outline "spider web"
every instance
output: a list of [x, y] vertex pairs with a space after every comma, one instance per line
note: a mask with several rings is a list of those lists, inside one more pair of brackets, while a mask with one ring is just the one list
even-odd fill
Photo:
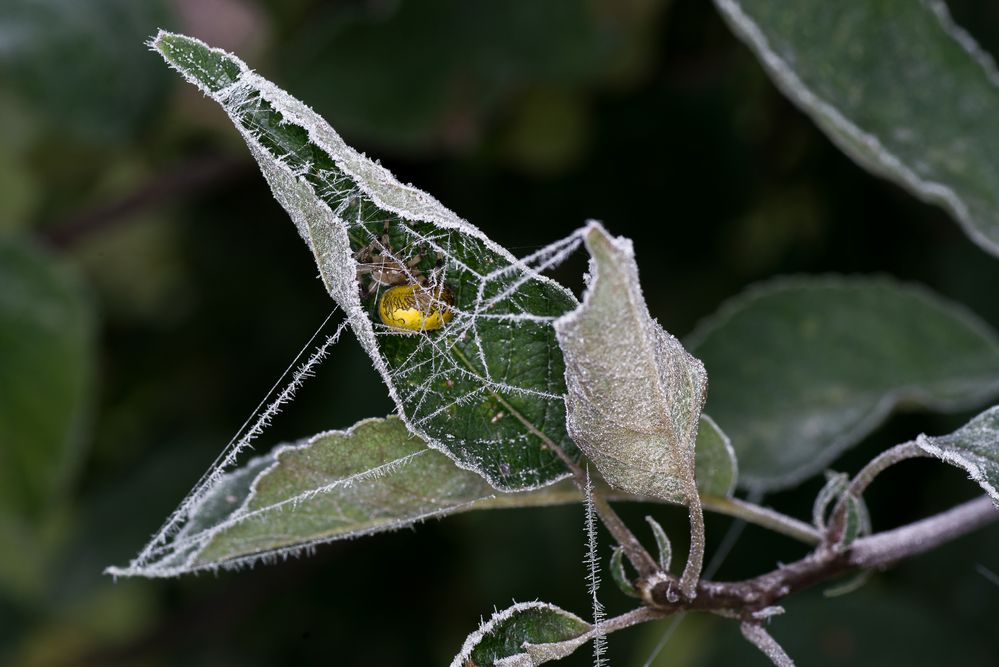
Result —
[[[252, 72], [232, 56], [224, 57], [240, 71], [227, 74], [226, 85], [211, 93], [231, 117], [256, 158], [273, 191], [312, 250], [328, 293], [345, 310], [351, 327], [383, 377], [400, 414], [412, 431], [465, 467], [476, 471], [501, 490], [523, 490], [551, 483], [567, 474], [554, 448], [577, 455], [565, 431], [563, 362], [551, 321], [578, 305], [572, 293], [540, 273], [560, 262], [581, 244], [576, 234], [519, 260], [424, 192], [398, 182], [389, 171], [350, 148], [314, 111]], [[440, 331], [407, 331], [381, 324], [376, 307], [385, 287], [373, 282], [370, 273], [358, 280], [358, 265], [371, 263], [370, 254], [389, 264], [405, 284], [447, 284], [455, 303], [434, 302], [431, 308], [451, 310], [452, 320]]]
[[[189, 38], [161, 33], [152, 44], [173, 67], [223, 107], [248, 145], [279, 203], [285, 208], [314, 256], [324, 285], [347, 318], [295, 374], [291, 382], [242, 439], [234, 440], [128, 568], [109, 568], [113, 574], [141, 574], [181, 543], [177, 558], [187, 557], [198, 533], [191, 520], [222, 483], [231, 482], [236, 459], [336, 341], [348, 325], [371, 358], [408, 428], [463, 468], [477, 472], [500, 491], [533, 490], [569, 476], [559, 455], [580, 456], [565, 430], [564, 364], [551, 322], [578, 304], [571, 292], [542, 274], [578, 249], [582, 239], [577, 232], [520, 260], [422, 191], [398, 182], [390, 172], [348, 146], [316, 112], [254, 73], [236, 57]], [[428, 286], [426, 311], [449, 310], [452, 319], [439, 331], [410, 331], [382, 324], [377, 305], [388, 286], [371, 267], [391, 268], [394, 283]], [[441, 300], [439, 286], [444, 284], [454, 299]]]

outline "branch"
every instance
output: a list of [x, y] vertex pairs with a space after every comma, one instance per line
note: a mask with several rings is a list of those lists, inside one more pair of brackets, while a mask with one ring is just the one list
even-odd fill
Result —
[[599, 623], [590, 632], [590, 636], [605, 635], [638, 624], [688, 610], [709, 611], [740, 619], [743, 635], [780, 667], [795, 664], [762, 626], [763, 617], [776, 601], [808, 587], [858, 569], [885, 568], [900, 560], [921, 554], [999, 520], [999, 512], [988, 497], [981, 497], [917, 522], [857, 540], [846, 550], [822, 546], [803, 559], [751, 579], [734, 582], [715, 582], [703, 580], [698, 584], [696, 597], [692, 599], [679, 598], [675, 591], [677, 584], [675, 578], [659, 580], [649, 592], [650, 605], [639, 607], [619, 616]]
[[856, 540], [849, 549], [837, 549], [823, 546], [800, 560], [754, 578], [736, 582], [720, 582], [702, 581], [698, 587], [697, 597], [690, 601], [678, 600], [666, 584], [658, 584], [650, 593], [651, 600], [658, 607], [669, 612], [689, 609], [746, 613], [762, 609], [795, 592], [854, 570], [886, 567], [902, 559], [921, 554], [945, 543], [999, 520], [999, 513], [988, 497], [982, 497], [915, 523]]
[[999, 519], [999, 513], [989, 497], [984, 496], [931, 517], [893, 530], [880, 533], [856, 541], [850, 553], [850, 562], [854, 567], [863, 568], [884, 567], [902, 559], [922, 554], [955, 539], [985, 526]]

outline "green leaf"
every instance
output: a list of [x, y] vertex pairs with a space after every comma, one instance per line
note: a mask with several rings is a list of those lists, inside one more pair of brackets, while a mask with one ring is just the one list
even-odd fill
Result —
[[735, 451], [729, 438], [714, 421], [711, 417], [702, 413], [696, 439], [695, 449], [696, 463], [696, 484], [701, 496], [710, 495], [714, 496], [731, 497], [735, 489], [738, 476], [738, 466]]
[[940, 204], [954, 216], [973, 240], [992, 254], [999, 254], [999, 135], [994, 126], [999, 113], [999, 74], [992, 59], [951, 18], [941, 0], [879, 0], [875, 2], [831, 2], [827, 0], [716, 0], [716, 5], [733, 30], [753, 50], [775, 83], [793, 102], [803, 109], [840, 148], [863, 167], [904, 187], [923, 200]]
[[827, 469], [825, 472], [826, 482], [813, 501], [812, 523], [820, 531], [825, 531], [827, 524], [827, 513], [833, 502], [839, 500], [849, 486], [850, 478], [846, 473], [838, 473]]
[[[260, 560], [297, 553], [326, 542], [396, 529], [427, 519], [472, 510], [552, 505], [579, 502], [582, 496], [569, 480], [529, 492], [499, 493], [476, 473], [464, 470], [413, 435], [397, 417], [363, 420], [348, 430], [325, 432], [296, 444], [281, 446], [226, 474], [184, 515], [183, 528], [171, 539], [153, 548], [150, 558], [140, 558], [126, 567], [108, 569], [117, 576], [167, 577], [208, 569], [238, 566]], [[718, 437], [698, 438], [699, 459], [702, 445], [710, 452]], [[607, 495], [616, 500], [647, 500], [610, 491]], [[719, 486], [704, 491], [718, 496], [723, 490]], [[713, 433], [712, 429], [702, 428], [702, 433]]]
[[15, 240], [0, 240], [0, 417], [0, 507], [23, 516], [36, 517], [61, 498], [80, 461], [93, 384], [94, 326], [91, 304], [76, 276], [33, 245]]
[[495, 491], [480, 475], [457, 467], [450, 459], [411, 434], [399, 418], [391, 418], [363, 420], [348, 430], [322, 433], [297, 444], [280, 446], [223, 477], [189, 512], [183, 527], [173, 539], [154, 549], [150, 560], [139, 560], [124, 568], [109, 568], [111, 574], [126, 576], [166, 577], [207, 569], [237, 566], [265, 558], [295, 554], [321, 543], [404, 527], [426, 519], [474, 509], [545, 505], [578, 501], [579, 493], [563, 484], [528, 492], [506, 494]]
[[854, 542], [857, 538], [870, 533], [871, 529], [870, 523], [869, 514], [863, 499], [855, 497], [851, 495], [847, 495], [845, 499], [845, 526], [839, 546], [847, 547]]
[[638, 271], [630, 239], [610, 237], [600, 224], [591, 222], [582, 234], [592, 258], [584, 304], [555, 321], [555, 329], [566, 360], [567, 424], [573, 439], [611, 486], [631, 493], [667, 500], [680, 499], [690, 508], [691, 548], [679, 586], [691, 596], [700, 572], [704, 546], [703, 517], [695, 470], [695, 443], [707, 386], [705, 367], [650, 316], [639, 284]]
[[999, 508], [999, 406], [995, 406], [982, 413], [953, 433], [942, 436], [934, 436], [920, 435], [915, 442], [918, 447], [928, 454], [965, 470], [973, 480], [983, 488], [993, 501]]
[[657, 547], [658, 555], [658, 560], [660, 568], [663, 572], [669, 572], [672, 559], [672, 546], [667, 534], [660, 524], [652, 517], [648, 515], [644, 518], [652, 530]]
[[613, 549], [610, 565], [610, 570], [614, 581], [621, 592], [630, 597], [640, 598], [640, 594], [634, 586], [625, 570], [624, 561], [624, 549], [618, 546]]
[[3, 28], [0, 62], [6, 80], [55, 126], [85, 138], [98, 141], [121, 139], [130, 135], [151, 118], [167, 81], [152, 59], [144, 56], [139, 46], [144, 36], [166, 21], [167, 15], [160, 0], [87, 0], [4, 0], [0, 5], [0, 24]]
[[451, 663], [451, 667], [491, 667], [496, 664], [505, 667], [531, 667], [562, 658], [570, 654], [577, 648], [590, 639], [591, 625], [582, 619], [551, 604], [538, 602], [518, 604], [496, 613], [475, 632], [468, 636], [460, 652]]
[[712, 379], [707, 408], [732, 439], [740, 464], [740, 484], [765, 490], [791, 486], [827, 467], [834, 458], [867, 435], [900, 403], [942, 410], [961, 410], [988, 399], [999, 391], [999, 341], [990, 329], [967, 311], [923, 289], [880, 278], [821, 277], [776, 280], [756, 287], [728, 302], [690, 336], [690, 347], [704, 362]]
[[[278, 201], [284, 206], [314, 255], [324, 282], [335, 302], [346, 312], [354, 332], [375, 363], [410, 430], [469, 470], [475, 470], [501, 490], [533, 489], [568, 476], [555, 447], [574, 457], [579, 456], [565, 429], [563, 363], [550, 321], [577, 305], [570, 292], [536, 272], [560, 257], [560, 248], [520, 261], [425, 193], [397, 181], [387, 170], [353, 150], [315, 112], [249, 70], [240, 59], [185, 36], [160, 33], [152, 44], [172, 66], [224, 107], [259, 163]], [[450, 312], [453, 319], [439, 330], [411, 331], [381, 323], [379, 303], [387, 288], [386, 281], [425, 285], [423, 314]], [[453, 297], [453, 304], [442, 295], [445, 288]]]

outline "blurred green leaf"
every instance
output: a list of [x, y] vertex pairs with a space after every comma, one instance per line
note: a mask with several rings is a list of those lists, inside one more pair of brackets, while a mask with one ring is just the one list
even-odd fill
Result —
[[760, 285], [726, 303], [692, 334], [688, 347], [704, 361], [711, 379], [707, 408], [731, 439], [739, 459], [741, 485], [767, 489], [790, 486], [824, 468], [844, 450], [868, 435], [898, 404], [912, 404], [939, 410], [958, 410], [980, 403], [999, 392], [999, 341], [988, 326], [963, 309], [923, 289], [880, 278], [787, 278]]
[[87, 0], [5, 0], [0, 5], [0, 61], [6, 80], [55, 126], [94, 141], [119, 140], [127, 137], [148, 121], [165, 87], [166, 78], [153, 59], [145, 55], [142, 44], [148, 34], [167, 21], [167, 14], [161, 0]]
[[93, 384], [94, 345], [94, 325], [91, 304], [76, 276], [40, 250], [27, 242], [9, 239], [0, 242], [0, 415], [0, 505], [6, 511], [24, 515], [36, 515], [57, 500], [65, 490], [80, 460]]
[[[399, 183], [389, 172], [347, 146], [320, 116], [250, 70], [238, 58], [188, 37], [161, 32], [153, 44], [173, 67], [223, 106], [250, 147], [272, 189], [313, 252], [328, 292], [348, 316], [351, 326], [385, 380], [410, 429], [465, 467], [483, 474], [497, 489], [514, 490], [539, 487], [568, 475], [555, 447], [572, 457], [580, 456], [565, 430], [563, 362], [550, 321], [576, 305], [571, 292], [537, 273], [530, 261], [521, 262], [424, 192]], [[415, 331], [388, 325], [378, 310], [389, 283], [409, 284], [412, 308], [422, 313], [448, 311], [454, 318], [438, 331]], [[559, 248], [532, 259], [542, 269]]]
[[928, 454], [965, 470], [990, 496], [994, 503], [999, 508], [999, 405], [978, 415], [964, 426], [949, 435], [935, 436], [920, 435], [916, 441], [916, 445]]
[[94, 375], [94, 325], [91, 304], [75, 274], [25, 240], [0, 239], [0, 585], [20, 596], [39, 593], [48, 554], [64, 533], [65, 519], [60, 509], [81, 459], [92, 396]]
[[716, 0], [716, 5], [733, 30], [753, 50], [779, 88], [820, 126], [839, 147], [868, 170], [895, 182], [922, 199], [939, 204], [951, 213], [975, 242], [993, 254], [999, 254], [999, 136], [994, 127], [999, 114], [999, 74], [993, 61], [966, 32], [954, 24], [942, 0], [881, 0], [877, 2], [851, 2], [759, 0]]
[[491, 667], [506, 658], [503, 664], [529, 667], [565, 657], [589, 639], [588, 632], [593, 628], [590, 624], [575, 615], [547, 603], [533, 602], [529, 603], [519, 603], [495, 614], [475, 632], [468, 636], [460, 652], [451, 663], [451, 667]]
[[[438, 146], [460, 146], [476, 141], [487, 119], [510, 106], [511, 99], [530, 90], [572, 90], [588, 84], [631, 79], [644, 70], [654, 51], [649, 45], [652, 29], [666, 2], [659, 0], [636, 2], [601, 0], [582, 3], [574, 0], [515, 0], [471, 6], [461, 0], [413, 0], [346, 11], [340, 6], [327, 11], [327, 20], [304, 22], [282, 57], [288, 88], [311, 102], [347, 136], [396, 149], [424, 150]], [[534, 147], [513, 146], [517, 153], [541, 168], [559, 166], [562, 152], [575, 149], [563, 144], [575, 141], [575, 129], [562, 125], [550, 136], [534, 135]], [[571, 109], [570, 122], [580, 115], [578, 109]]]

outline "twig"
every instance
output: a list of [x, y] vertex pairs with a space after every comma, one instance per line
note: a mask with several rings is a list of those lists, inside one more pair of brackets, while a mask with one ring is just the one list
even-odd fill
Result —
[[772, 663], [778, 667], [794, 667], [794, 662], [785, 651], [766, 630], [760, 622], [742, 622], [740, 628], [744, 637], [770, 659]]
[[[657, 563], [610, 505], [606, 498], [598, 491], [594, 489], [592, 496], [593, 505], [602, 522], [614, 538], [621, 546], [632, 565], [643, 580], [661, 574]], [[586, 474], [560, 447], [549, 439], [547, 443], [573, 474], [573, 479], [580, 491], [585, 495], [586, 481]]]
[[[621, 546], [629, 560], [642, 579], [657, 577], [661, 579], [668, 577], [659, 571], [658, 565], [610, 505], [602, 493], [594, 489], [592, 496], [593, 505], [601, 521]], [[491, 393], [508, 413], [522, 423], [530, 432], [541, 440], [549, 450], [555, 453], [571, 473], [575, 484], [581, 495], [586, 496], [587, 476], [583, 469], [570, 457], [546, 434], [541, 431], [498, 393]], [[464, 355], [453, 348], [463, 359]]]
[[250, 165], [247, 159], [224, 155], [198, 158], [178, 165], [155, 176], [152, 180], [133, 192], [118, 200], [83, 212], [50, 226], [43, 237], [52, 246], [59, 248], [70, 247], [97, 231], [108, 229], [148, 209], [154, 208], [186, 196], [193, 192], [211, 187], [228, 180]]
[[705, 526], [702, 506], [696, 488], [691, 488], [688, 493], [687, 502], [690, 530], [690, 543], [687, 560], [678, 585], [685, 595], [689, 597], [695, 593], [697, 583], [700, 578], [703, 565], [705, 542]]
[[856, 541], [851, 551], [850, 564], [856, 568], [870, 568], [887, 566], [899, 560], [924, 553], [961, 536], [985, 526], [999, 519], [999, 513], [990, 498], [984, 496], [926, 519]]
[[770, 530], [783, 534], [806, 544], [815, 545], [819, 544], [822, 537], [816, 529], [809, 524], [771, 509], [749, 502], [734, 498], [706, 495], [701, 497], [703, 507], [708, 510], [734, 517]]
[[648, 607], [639, 607], [623, 614], [606, 620], [599, 624], [595, 629], [603, 634], [607, 634], [633, 626], [637, 624], [660, 618], [664, 615], [662, 612], [656, 609]]
[[885, 470], [899, 462], [914, 458], [929, 457], [927, 453], [914, 442], [910, 441], [893, 447], [883, 452], [869, 462], [858, 472], [842, 495], [834, 508], [825, 539], [827, 544], [837, 544], [840, 540], [846, 525], [847, 502], [849, 498], [859, 499], [877, 476]]

